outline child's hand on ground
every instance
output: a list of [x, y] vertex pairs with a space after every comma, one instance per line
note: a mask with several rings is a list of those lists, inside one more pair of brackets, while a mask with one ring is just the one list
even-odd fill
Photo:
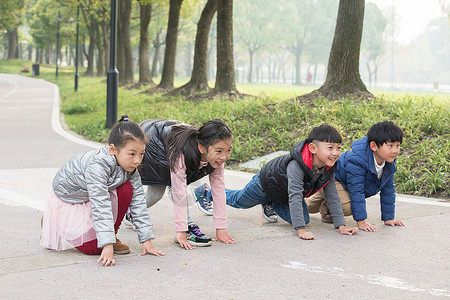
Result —
[[357, 221], [357, 224], [359, 228], [360, 229], [367, 232], [376, 232], [377, 230], [376, 226], [370, 224], [365, 222], [365, 220], [360, 220], [362, 221]]
[[192, 250], [195, 248], [187, 242], [186, 236], [186, 232], [182, 231], [177, 231], [176, 235], [176, 239], [178, 243], [179, 243], [181, 247], [186, 249], [187, 250]]
[[230, 236], [227, 230], [228, 229], [216, 229], [216, 238], [212, 240], [215, 241], [220, 241], [226, 244], [235, 244], [235, 243], [234, 239]]
[[309, 232], [304, 229], [298, 229], [297, 231], [299, 238], [306, 240], [315, 240], [315, 236], [310, 232]]
[[391, 220], [387, 220], [389, 221], [384, 221], [384, 224], [390, 226], [405, 226], [403, 222], [399, 220], [400, 221]]
[[339, 225], [339, 230], [341, 234], [346, 235], [353, 235], [357, 234], [358, 228], [356, 227], [347, 228], [345, 225], [341, 225], [340, 227]]
[[154, 247], [151, 241], [152, 240], [148, 240], [143, 243], [142, 244], [142, 251], [141, 255], [146, 255], [146, 253], [148, 253], [157, 256], [164, 256], [165, 254], [164, 252]]
[[102, 262], [102, 266], [114, 266], [115, 264], [115, 259], [113, 259], [113, 255], [114, 251], [113, 248], [113, 244], [109, 244], [104, 246], [102, 251], [100, 257], [97, 262], [98, 264], [101, 260]]

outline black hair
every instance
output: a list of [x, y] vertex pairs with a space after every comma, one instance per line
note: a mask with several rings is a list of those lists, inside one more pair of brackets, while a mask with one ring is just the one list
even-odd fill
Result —
[[198, 144], [200, 144], [207, 149], [217, 141], [221, 140], [232, 139], [233, 137], [232, 132], [226, 123], [220, 119], [214, 119], [204, 123], [199, 129], [185, 124], [174, 125], [166, 141], [166, 146], [167, 152], [166, 157], [169, 163], [170, 168], [173, 172], [175, 169], [175, 163], [180, 153], [183, 153], [187, 170], [191, 172], [196, 172], [199, 167], [201, 159], [201, 154], [198, 148]]
[[137, 123], [130, 121], [128, 115], [123, 115], [119, 121], [112, 127], [108, 140], [108, 144], [113, 144], [117, 149], [121, 149], [126, 145], [128, 141], [132, 140], [144, 143], [145, 144], [147, 143], [147, 139], [142, 129]]
[[368, 130], [367, 135], [368, 141], [370, 144], [373, 140], [379, 148], [381, 146], [385, 143], [390, 142], [398, 142], [402, 143], [403, 136], [403, 132], [401, 128], [392, 121], [385, 120], [375, 124]]
[[338, 130], [334, 127], [330, 125], [324, 124], [321, 125], [313, 128], [311, 131], [307, 140], [308, 144], [314, 141], [332, 143], [342, 143], [342, 137]]

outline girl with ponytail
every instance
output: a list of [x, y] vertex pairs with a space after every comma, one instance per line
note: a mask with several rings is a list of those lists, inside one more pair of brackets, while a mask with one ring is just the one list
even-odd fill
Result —
[[[174, 204], [175, 228], [176, 234], [175, 241], [182, 247], [190, 250], [195, 246], [199, 247], [212, 245], [212, 240], [201, 232], [199, 228], [192, 220], [189, 213], [187, 197], [187, 185], [208, 175], [211, 186], [214, 190], [214, 226], [216, 230], [216, 237], [214, 241], [219, 240], [228, 244], [234, 242], [227, 230], [226, 223], [226, 210], [224, 172], [224, 164], [229, 158], [231, 153], [233, 138], [231, 130], [225, 122], [219, 119], [209, 120], [198, 129], [192, 126], [174, 120], [160, 119], [150, 119], [143, 121], [140, 125], [148, 139], [143, 160], [139, 170], [143, 184], [149, 186], [146, 193], [147, 207], [151, 207], [162, 198], [167, 186], [169, 187], [169, 194]], [[132, 218], [127, 213], [126, 218], [133, 224]]]
[[142, 247], [142, 255], [148, 253], [159, 256], [165, 253], [154, 247], [151, 240], [154, 239], [152, 225], [146, 205], [144, 191], [137, 168], [142, 160], [147, 140], [139, 125], [128, 120], [128, 116], [124, 116], [112, 127], [107, 144], [98, 150], [90, 151], [80, 154], [69, 161], [59, 170], [53, 180], [52, 189], [41, 223], [42, 225], [41, 246], [49, 249], [64, 250], [75, 247], [82, 252], [89, 255], [100, 255], [98, 261], [104, 266], [115, 265], [113, 254], [125, 254], [130, 253], [129, 247], [118, 240], [116, 234], [128, 209], [135, 221], [137, 234]]

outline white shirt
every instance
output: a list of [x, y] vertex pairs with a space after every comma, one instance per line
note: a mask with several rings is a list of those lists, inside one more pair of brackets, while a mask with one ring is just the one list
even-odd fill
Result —
[[385, 161], [380, 165], [379, 166], [376, 160], [374, 155], [375, 170], [376, 169], [378, 179], [381, 179], [383, 171], [383, 169], [385, 165]]

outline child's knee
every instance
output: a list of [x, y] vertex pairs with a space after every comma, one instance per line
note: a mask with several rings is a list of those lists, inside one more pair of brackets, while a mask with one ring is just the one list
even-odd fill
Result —
[[163, 196], [166, 189], [166, 187], [164, 186], [148, 186], [146, 194], [146, 200], [147, 208], [148, 208], [152, 206], [162, 199]]
[[304, 199], [307, 205], [309, 213], [318, 213], [320, 208], [321, 203], [325, 200], [324, 195], [323, 197], [320, 193], [320, 191], [312, 196]]
[[352, 215], [351, 204], [349, 203], [344, 203], [346, 204], [342, 204], [342, 205], [344, 216], [350, 216]]
[[96, 245], [97, 241], [95, 239], [95, 246], [94, 243], [89, 242], [75, 248], [77, 249], [83, 253], [87, 255], [100, 255], [102, 251], [102, 249], [96, 247]]

